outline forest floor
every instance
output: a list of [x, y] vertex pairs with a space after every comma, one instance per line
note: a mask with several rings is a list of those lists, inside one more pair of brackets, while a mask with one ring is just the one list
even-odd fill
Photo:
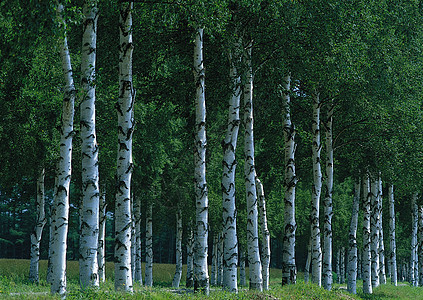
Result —
[[[212, 287], [208, 297], [202, 294], [194, 293], [192, 289], [185, 288], [185, 267], [180, 289], [175, 289], [171, 287], [175, 266], [168, 264], [153, 264], [154, 288], [147, 288], [135, 282], [134, 287], [134, 294], [123, 294], [114, 291], [113, 276], [113, 263], [107, 263], [106, 270], [106, 282], [102, 284], [99, 290], [81, 291], [78, 284], [78, 261], [69, 261], [67, 266], [68, 284], [68, 290], [67, 299], [96, 299], [100, 300], [111, 299], [214, 299], [242, 299], [265, 300], [288, 299], [340, 299], [344, 300], [357, 299], [423, 299], [423, 287], [412, 287], [407, 283], [400, 283], [397, 287], [387, 284], [374, 289], [373, 295], [366, 295], [362, 293], [362, 281], [358, 282], [357, 295], [351, 295], [346, 290], [346, 285], [334, 284], [333, 289], [329, 292], [312, 284], [304, 284], [301, 273], [298, 275], [298, 284], [281, 287], [281, 270], [271, 269], [271, 275], [270, 290], [262, 293], [250, 291], [245, 287], [241, 287], [238, 294], [224, 292], [218, 287]], [[31, 284], [28, 280], [29, 260], [0, 259], [0, 299], [60, 299], [60, 297], [50, 295], [49, 286], [45, 281], [47, 261], [40, 261], [40, 284]]]

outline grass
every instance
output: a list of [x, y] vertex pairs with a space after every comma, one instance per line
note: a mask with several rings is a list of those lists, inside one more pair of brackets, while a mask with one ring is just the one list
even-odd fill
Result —
[[[405, 285], [395, 287], [389, 284], [381, 286], [375, 289], [372, 295], [364, 295], [361, 288], [362, 282], [358, 282], [357, 295], [351, 295], [345, 289], [345, 285], [334, 284], [333, 290], [329, 292], [312, 284], [304, 284], [300, 273], [297, 285], [281, 287], [281, 270], [271, 269], [270, 273], [271, 279], [269, 291], [262, 293], [250, 291], [246, 288], [240, 288], [239, 294], [228, 293], [217, 287], [212, 287], [210, 294], [207, 298], [212, 300], [229, 299], [239, 300], [246, 299], [261, 300], [284, 299], [341, 299], [345, 300], [356, 299], [423, 299], [423, 289]], [[68, 292], [67, 299], [96, 299], [100, 300], [111, 299], [170, 299], [204, 299], [204, 295], [192, 293], [192, 290], [185, 290], [185, 275], [186, 269], [184, 268], [180, 290], [175, 290], [171, 287], [175, 266], [167, 264], [155, 264], [153, 269], [154, 287], [150, 288], [144, 287], [137, 283], [134, 284], [134, 294], [128, 294], [114, 292], [113, 263], [106, 263], [106, 281], [99, 290], [81, 291], [78, 283], [79, 273], [77, 261], [69, 261], [67, 266], [68, 282]], [[46, 261], [40, 261], [40, 284], [31, 284], [28, 280], [29, 260], [0, 259], [0, 299], [60, 299], [59, 295], [55, 296], [49, 294], [50, 287], [45, 280], [47, 265]]]

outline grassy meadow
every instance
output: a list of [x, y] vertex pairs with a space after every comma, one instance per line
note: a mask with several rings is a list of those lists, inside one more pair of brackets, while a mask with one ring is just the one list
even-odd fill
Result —
[[[346, 290], [346, 286], [335, 284], [333, 290], [329, 292], [312, 284], [304, 284], [300, 273], [297, 285], [281, 287], [281, 270], [271, 268], [271, 279], [270, 290], [263, 293], [251, 292], [246, 288], [241, 288], [237, 295], [224, 292], [219, 288], [212, 287], [209, 299], [252, 299], [256, 300], [273, 299], [372, 299], [423, 299], [423, 288], [411, 287], [407, 284], [395, 287], [389, 284], [376, 288], [373, 295], [364, 295], [361, 290], [361, 282], [359, 282], [358, 295], [350, 295]], [[106, 270], [106, 282], [102, 284], [100, 290], [81, 291], [78, 282], [78, 261], [69, 261], [67, 266], [68, 284], [68, 292], [67, 299], [171, 299], [202, 299], [206, 296], [199, 294], [195, 294], [190, 290], [185, 289], [185, 267], [180, 289], [176, 290], [171, 287], [175, 266], [168, 264], [154, 264], [153, 274], [154, 278], [154, 288], [147, 288], [135, 283], [133, 294], [123, 294], [114, 291], [113, 274], [113, 263], [107, 263]], [[40, 261], [40, 284], [36, 285], [28, 282], [29, 260], [0, 259], [0, 299], [60, 299], [60, 297], [49, 295], [49, 286], [45, 281], [47, 265], [46, 261]]]

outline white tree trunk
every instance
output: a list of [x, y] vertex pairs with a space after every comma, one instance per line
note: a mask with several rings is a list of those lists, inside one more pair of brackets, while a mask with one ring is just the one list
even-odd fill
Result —
[[345, 249], [346, 248], [342, 247], [340, 253], [340, 282], [341, 284], [345, 283]]
[[30, 236], [31, 242], [30, 264], [29, 275], [29, 280], [34, 283], [39, 283], [39, 269], [40, 249], [40, 245], [42, 234], [43, 229], [46, 223], [45, 206], [45, 193], [44, 184], [45, 170], [46, 169], [42, 168], [37, 179], [37, 186], [36, 209], [37, 217], [36, 224], [33, 231]]
[[223, 233], [222, 233], [220, 234], [219, 235], [219, 242], [217, 258], [217, 286], [223, 286], [223, 273], [224, 265], [223, 267], [224, 257], [224, 253], [223, 249], [224, 245], [224, 240]]
[[132, 2], [121, 2], [119, 10], [119, 27], [120, 35], [119, 58], [119, 97], [116, 105], [118, 120], [118, 143], [117, 166], [117, 184], [115, 206], [115, 290], [122, 291], [133, 292], [133, 284], [131, 268], [131, 180], [133, 167], [132, 156], [132, 136], [135, 124], [133, 110], [135, 98], [135, 94], [132, 82], [132, 54], [133, 50], [132, 35]]
[[100, 282], [105, 282], [106, 275], [105, 254], [106, 242], [105, 238], [106, 228], [106, 208], [107, 208], [105, 192], [104, 186], [100, 192], [100, 196], [99, 219], [99, 231], [98, 254], [98, 270], [99, 278]]
[[245, 259], [246, 259], [245, 255], [245, 251], [241, 251], [240, 254], [239, 272], [240, 282], [240, 286], [246, 286], [246, 266]]
[[311, 237], [310, 237], [307, 249], [307, 257], [305, 265], [304, 276], [304, 282], [307, 283], [309, 282], [310, 273], [311, 257]]
[[188, 288], [193, 287], [193, 279], [194, 281], [193, 274], [193, 254], [194, 248], [193, 244], [194, 242], [193, 237], [193, 233], [192, 229], [191, 229], [188, 234], [187, 243], [187, 266], [186, 283], [186, 287]]
[[357, 279], [361, 280], [362, 278], [362, 252], [359, 248], [358, 250], [357, 261]]
[[262, 262], [262, 269], [263, 287], [264, 291], [269, 289], [270, 271], [270, 255], [271, 257], [270, 248], [270, 234], [267, 223], [267, 219], [266, 204], [263, 185], [256, 175], [256, 183], [258, 195], [258, 204], [260, 216], [261, 231], [263, 236], [262, 239], [262, 256], [261, 254]]
[[176, 215], [176, 268], [174, 276], [172, 283], [172, 287], [179, 288], [181, 278], [182, 274], [182, 239], [183, 231], [182, 216], [182, 212], [180, 206], [180, 204], [178, 204]]
[[327, 290], [331, 290], [333, 281], [332, 274], [332, 259], [333, 255], [332, 250], [332, 227], [333, 205], [332, 201], [333, 185], [334, 164], [333, 159], [333, 112], [334, 106], [332, 100], [328, 109], [327, 118], [325, 125], [325, 134], [326, 156], [326, 169], [325, 167], [326, 178], [325, 182], [326, 186], [324, 202], [324, 220], [323, 231], [324, 235], [323, 248], [322, 281], [323, 287]]
[[72, 141], [74, 133], [73, 128], [74, 114], [75, 90], [72, 69], [66, 35], [66, 26], [62, 17], [63, 5], [59, 3], [57, 10], [57, 15], [63, 28], [63, 39], [60, 51], [65, 82], [65, 91], [62, 112], [60, 136], [60, 157], [58, 161], [57, 166], [54, 195], [54, 202], [52, 210], [52, 220], [51, 227], [53, 227], [50, 247], [51, 251], [51, 293], [63, 295], [66, 293], [66, 256], [68, 227], [69, 209], [69, 190], [71, 174]]
[[347, 286], [347, 290], [351, 293], [356, 294], [357, 272], [357, 264], [358, 260], [357, 251], [357, 237], [358, 219], [359, 207], [361, 184], [359, 180], [355, 185], [352, 212], [350, 227], [349, 236], [349, 246], [347, 271], [348, 277]]
[[419, 244], [418, 249], [419, 249], [418, 253], [419, 267], [418, 266], [419, 272], [419, 286], [423, 286], [423, 250], [422, 252], [423, 246], [423, 206], [421, 205], [420, 204], [419, 208], [418, 237]]
[[135, 199], [134, 197], [134, 205], [135, 227], [136, 236], [135, 241], [135, 272], [134, 281], [138, 282], [142, 285], [143, 281], [142, 280], [142, 261], [141, 254], [142, 252], [141, 243], [141, 201], [140, 197], [136, 197]]
[[219, 243], [218, 239], [218, 235], [219, 234], [215, 233], [213, 235], [213, 239], [212, 258], [211, 272], [210, 279], [210, 285], [215, 286], [217, 282], [217, 278], [218, 256], [217, 257], [218, 249], [218, 243]]
[[295, 211], [295, 189], [297, 181], [295, 170], [295, 127], [291, 121], [290, 104], [290, 94], [291, 76], [287, 75], [281, 88], [284, 111], [283, 110], [284, 133], [284, 160], [285, 164], [284, 187], [284, 215], [282, 263], [282, 285], [296, 283], [296, 273], [297, 273], [295, 261], [295, 234], [296, 230]]
[[206, 163], [205, 159], [206, 153], [206, 130], [205, 126], [206, 118], [205, 91], [205, 70], [203, 64], [203, 28], [198, 28], [195, 39], [193, 70], [194, 74], [194, 80], [196, 87], [196, 95], [195, 146], [195, 152], [194, 159], [195, 167], [194, 176], [195, 188], [196, 210], [196, 232], [195, 245], [194, 274], [195, 283], [193, 288], [198, 289], [208, 296], [209, 292], [209, 281], [207, 260], [208, 244], [208, 193], [206, 179]]
[[383, 236], [383, 225], [382, 227], [383, 221], [382, 223], [383, 217], [383, 209], [382, 201], [383, 197], [382, 188], [382, 181], [380, 176], [379, 174], [379, 179], [378, 181], [379, 185], [378, 194], [379, 202], [378, 200], [379, 207], [378, 212], [379, 210], [379, 226], [378, 224], [379, 232], [379, 247], [378, 251], [379, 261], [379, 276], [380, 284], [386, 284], [385, 258], [385, 254]]
[[136, 254], [136, 231], [135, 218], [134, 207], [133, 194], [131, 194], [131, 275], [134, 283], [135, 279], [135, 272]]
[[82, 182], [82, 203], [80, 219], [81, 223], [81, 227], [79, 253], [79, 275], [81, 288], [99, 285], [97, 256], [99, 225], [99, 197], [98, 146], [96, 138], [95, 119], [95, 92], [96, 88], [95, 79], [96, 53], [96, 38], [98, 14], [97, 5], [97, 0], [84, 0], [83, 12], [84, 15], [81, 60], [81, 83], [82, 93], [80, 108], [80, 119], [82, 170], [81, 168]]
[[320, 96], [317, 91], [313, 96], [313, 111], [312, 128], [313, 138], [312, 151], [313, 173], [312, 199], [311, 202], [311, 218], [310, 216], [311, 224], [312, 248], [312, 282], [321, 287], [322, 261], [322, 255], [320, 239], [320, 223], [319, 218], [320, 204], [320, 200], [322, 185], [322, 175], [320, 161], [321, 144], [320, 137], [320, 108], [321, 104], [320, 100]]
[[394, 186], [390, 184], [389, 189], [389, 216], [390, 244], [390, 257], [391, 281], [392, 285], [397, 286], [397, 280], [398, 282], [397, 276], [398, 272], [397, 272], [396, 249], [395, 226], [395, 218], [394, 195]]
[[246, 82], [244, 86], [244, 124], [245, 128], [244, 141], [244, 155], [245, 159], [244, 166], [245, 185], [246, 191], [247, 213], [247, 241], [249, 268], [249, 279], [250, 289], [262, 291], [263, 289], [262, 268], [259, 248], [258, 225], [257, 188], [256, 190], [255, 175], [254, 151], [253, 110], [253, 78], [251, 58], [252, 52], [252, 42], [250, 42], [245, 51], [244, 56], [247, 69], [246, 76]]
[[[235, 195], [235, 175], [237, 162], [235, 157], [240, 121], [239, 111], [241, 90], [241, 79], [238, 70], [239, 61], [236, 54], [231, 53], [229, 58], [230, 68], [230, 77], [232, 84], [232, 93], [229, 101], [228, 116], [228, 124], [225, 138], [222, 143], [223, 151], [223, 165], [222, 188], [223, 204], [222, 202], [223, 218], [223, 242], [224, 246], [223, 261], [223, 288], [228, 291], [234, 292], [238, 291], [237, 282], [238, 250], [237, 230], [236, 217], [237, 215]], [[240, 44], [236, 44], [237, 49]]]
[[341, 255], [341, 250], [342, 249], [338, 248], [336, 258], [336, 267], [337, 279], [337, 283], [340, 284], [341, 282], [341, 275], [342, 277], [340, 264], [341, 259], [340, 257]]
[[373, 288], [377, 287], [380, 283], [379, 278], [379, 238], [380, 230], [379, 226], [380, 222], [379, 201], [379, 183], [378, 179], [372, 178], [371, 181], [371, 212], [372, 210], [371, 219], [371, 279]]
[[145, 285], [150, 287], [153, 286], [153, 225], [152, 218], [153, 208], [153, 204], [149, 203], [147, 208], [146, 215], [146, 252], [145, 275]]
[[418, 207], [417, 205], [418, 193], [414, 193], [413, 197], [412, 198], [412, 221], [411, 244], [411, 254], [410, 269], [409, 267], [410, 273], [410, 282], [412, 286], [417, 286], [418, 284], [417, 272], [418, 268], [418, 257], [417, 253], [418, 245], [417, 239], [418, 223]]
[[371, 213], [370, 208], [372, 195], [370, 189], [370, 183], [368, 175], [366, 173], [363, 183], [363, 249], [362, 264], [363, 286], [363, 293], [372, 294], [371, 273], [371, 242], [370, 221], [370, 217]]

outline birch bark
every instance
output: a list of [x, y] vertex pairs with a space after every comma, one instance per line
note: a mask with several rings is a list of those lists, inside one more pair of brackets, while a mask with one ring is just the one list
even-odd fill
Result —
[[246, 259], [245, 255], [245, 251], [240, 251], [240, 261], [239, 265], [240, 281], [240, 286], [246, 286], [246, 266], [245, 259]]
[[134, 281], [138, 282], [142, 285], [142, 261], [141, 254], [142, 252], [141, 243], [141, 201], [140, 197], [136, 197], [134, 200], [134, 205], [135, 227], [135, 231], [136, 235], [135, 242], [135, 272]]
[[423, 286], [423, 250], [422, 252], [423, 246], [423, 207], [421, 204], [419, 207], [418, 236], [419, 245], [418, 246], [419, 252], [418, 250], [418, 255], [419, 267], [418, 265], [419, 273], [419, 286]]
[[363, 285], [363, 292], [366, 294], [372, 294], [371, 273], [371, 243], [370, 220], [370, 207], [372, 195], [370, 189], [370, 183], [368, 175], [366, 173], [363, 183], [363, 252], [362, 263]]
[[133, 194], [131, 194], [131, 220], [131, 275], [134, 283], [135, 279], [135, 270], [136, 250], [136, 235], [135, 220]]
[[83, 93], [80, 108], [80, 119], [82, 170], [81, 168], [82, 182], [82, 205], [80, 218], [81, 222], [79, 270], [80, 284], [83, 289], [87, 287], [95, 286], [99, 286], [97, 255], [99, 226], [99, 197], [98, 146], [96, 138], [95, 119], [95, 92], [96, 88], [95, 79], [96, 53], [97, 23], [98, 17], [97, 0], [85, 0], [83, 8], [83, 16], [84, 14], [81, 60], [81, 86]]
[[257, 191], [255, 181], [254, 144], [253, 115], [253, 91], [252, 54], [252, 40], [247, 46], [244, 52], [245, 63], [247, 68], [246, 77], [246, 82], [244, 86], [244, 125], [245, 129], [244, 140], [244, 155], [245, 159], [244, 166], [244, 172], [246, 193], [247, 211], [247, 239], [249, 270], [249, 279], [250, 289], [262, 291], [263, 289], [262, 268], [259, 249], [258, 222]]
[[211, 272], [210, 279], [210, 285], [215, 286], [217, 282], [217, 264], [218, 256], [217, 258], [218, 246], [218, 236], [215, 232], [213, 235], [213, 239], [212, 258]]
[[149, 203], [147, 208], [146, 215], [146, 252], [145, 275], [145, 285], [150, 287], [153, 286], [153, 224], [152, 220], [153, 208], [153, 204]]
[[377, 287], [380, 283], [379, 278], [379, 236], [380, 230], [379, 226], [380, 222], [379, 205], [379, 184], [377, 179], [371, 178], [371, 212], [372, 210], [371, 219], [371, 279], [373, 288]]
[[320, 163], [321, 142], [320, 139], [320, 107], [321, 105], [319, 92], [315, 92], [313, 96], [313, 112], [312, 127], [313, 137], [312, 150], [313, 172], [312, 201], [311, 199], [311, 218], [310, 216], [311, 224], [312, 248], [312, 282], [321, 287], [322, 261], [322, 255], [320, 239], [320, 223], [319, 218], [320, 204], [320, 200], [322, 185], [322, 175]]
[[193, 258], [194, 248], [193, 244], [194, 242], [193, 237], [193, 233], [192, 229], [189, 230], [187, 241], [187, 266], [186, 283], [186, 287], [189, 288], [193, 286], [193, 280], [194, 282], [193, 273]]
[[206, 179], [206, 163], [205, 159], [206, 153], [206, 130], [205, 126], [206, 118], [205, 91], [205, 71], [203, 63], [203, 28], [198, 28], [196, 34], [194, 52], [194, 80], [196, 87], [196, 117], [195, 124], [196, 128], [195, 141], [195, 150], [194, 161], [195, 165], [194, 176], [195, 188], [196, 210], [196, 228], [194, 270], [195, 289], [197, 288], [205, 294], [209, 295], [209, 281], [207, 259], [208, 245], [207, 247], [208, 233], [208, 195]]
[[357, 263], [358, 259], [357, 252], [357, 238], [358, 216], [359, 210], [360, 190], [361, 184], [359, 180], [355, 185], [351, 221], [349, 235], [349, 242], [348, 265], [348, 269], [347, 274], [348, 272], [347, 290], [351, 293], [356, 294], [357, 272]]
[[417, 240], [418, 222], [418, 207], [417, 205], [418, 193], [414, 193], [412, 199], [412, 221], [411, 244], [411, 254], [410, 269], [409, 267], [410, 273], [410, 282], [412, 286], [417, 286], [418, 284], [418, 279], [416, 275], [416, 271], [418, 268], [417, 263], [418, 265], [417, 252], [418, 244]]
[[291, 77], [289, 73], [284, 79], [283, 85], [281, 89], [284, 111], [283, 110], [284, 132], [284, 140], [285, 144], [284, 155], [285, 168], [284, 183], [284, 215], [282, 267], [282, 285], [296, 283], [296, 273], [297, 273], [295, 261], [295, 234], [296, 230], [295, 211], [295, 189], [297, 181], [295, 170], [295, 127], [291, 121], [290, 102], [290, 93]]
[[132, 136], [135, 124], [133, 110], [135, 95], [132, 80], [132, 54], [133, 50], [132, 35], [132, 2], [121, 2], [119, 9], [119, 27], [120, 35], [119, 58], [119, 97], [116, 106], [118, 121], [118, 143], [117, 166], [117, 183], [115, 207], [115, 289], [129, 292], [133, 292], [133, 284], [131, 268], [131, 182], [133, 166], [132, 155]]
[[379, 202], [378, 200], [379, 208], [378, 210], [379, 214], [379, 226], [378, 224], [379, 232], [379, 247], [378, 251], [379, 261], [379, 272], [380, 284], [386, 284], [385, 260], [385, 256], [383, 232], [383, 206], [382, 201], [383, 203], [382, 180], [380, 174], [379, 177], [378, 184], [379, 182], [378, 194]]
[[66, 25], [62, 17], [63, 9], [63, 5], [58, 2], [57, 13], [60, 24], [63, 28], [63, 38], [60, 51], [65, 82], [65, 90], [62, 111], [60, 135], [60, 158], [57, 164], [57, 168], [54, 193], [54, 202], [52, 212], [52, 222], [51, 227], [53, 227], [50, 247], [51, 251], [51, 293], [62, 295], [66, 294], [66, 256], [68, 227], [69, 209], [69, 191], [71, 172], [72, 140], [74, 135], [73, 125], [74, 117], [75, 90], [72, 70], [66, 34]]
[[397, 273], [396, 248], [395, 225], [395, 215], [394, 190], [394, 186], [391, 184], [389, 187], [389, 213], [390, 217], [389, 219], [390, 241], [390, 253], [391, 275], [391, 283], [395, 286], [397, 286]]
[[324, 226], [323, 230], [324, 236], [324, 240], [322, 274], [323, 287], [327, 290], [331, 290], [333, 281], [332, 274], [332, 259], [333, 255], [332, 250], [332, 227], [333, 205], [332, 201], [333, 185], [333, 174], [334, 170], [333, 161], [333, 112], [334, 106], [332, 100], [328, 111], [325, 126], [326, 164], [325, 173], [326, 171], [326, 188], [324, 202]]
[[42, 234], [43, 229], [47, 221], [45, 213], [45, 190], [44, 186], [45, 170], [46, 169], [42, 168], [37, 179], [37, 186], [36, 209], [37, 217], [36, 224], [33, 231], [30, 236], [31, 242], [30, 264], [29, 275], [29, 281], [35, 283], [39, 284], [39, 268], [40, 250], [40, 246]]
[[224, 245], [224, 240], [223, 233], [219, 235], [218, 257], [217, 265], [218, 263], [217, 270], [217, 285], [219, 286], [223, 286], [223, 271], [224, 267], [223, 265], [224, 257], [224, 253], [223, 249]]
[[256, 183], [258, 194], [258, 202], [260, 217], [261, 231], [263, 236], [262, 239], [262, 267], [263, 289], [268, 291], [269, 287], [270, 273], [269, 274], [270, 266], [270, 234], [267, 223], [267, 219], [266, 204], [263, 185], [256, 175]]
[[342, 247], [340, 253], [340, 282], [341, 284], [345, 283], [345, 249], [346, 248]]
[[224, 250], [223, 255], [223, 289], [236, 293], [238, 291], [237, 282], [238, 249], [237, 230], [236, 219], [237, 215], [235, 195], [235, 175], [237, 162], [235, 157], [240, 121], [239, 111], [241, 91], [241, 78], [238, 70], [239, 60], [238, 48], [240, 47], [239, 43], [236, 43], [234, 52], [229, 54], [230, 74], [232, 93], [229, 101], [228, 118], [228, 124], [225, 138], [222, 143], [223, 151], [223, 166], [222, 187], [223, 205], [222, 203], [223, 217], [223, 246]]
[[182, 219], [182, 212], [180, 206], [180, 204], [178, 204], [176, 215], [176, 265], [175, 274], [172, 282], [172, 286], [176, 288], [179, 288], [179, 286], [182, 274], [182, 236], [183, 232]]
[[105, 282], [106, 275], [105, 270], [105, 248], [106, 244], [105, 243], [106, 221], [106, 210], [107, 208], [105, 192], [105, 188], [102, 188], [100, 195], [99, 219], [99, 234], [98, 251], [97, 256], [98, 254], [98, 267], [99, 281], [101, 282]]

